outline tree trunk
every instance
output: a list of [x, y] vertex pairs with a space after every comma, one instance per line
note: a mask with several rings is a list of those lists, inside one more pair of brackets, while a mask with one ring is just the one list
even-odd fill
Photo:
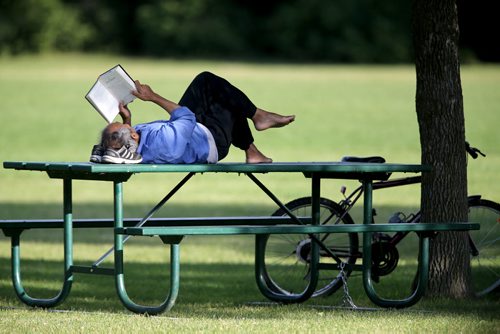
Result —
[[[416, 73], [417, 77], [416, 106], [422, 154], [422, 163], [432, 167], [432, 173], [424, 173], [422, 179], [421, 198], [422, 222], [467, 222], [467, 181], [464, 116], [458, 52], [458, 40], [459, 34], [457, 10], [455, 0], [413, 0], [413, 43], [415, 50]], [[430, 277], [428, 295], [461, 298], [469, 295], [470, 287], [470, 269], [467, 234], [463, 232], [448, 232], [440, 234], [431, 241]]]

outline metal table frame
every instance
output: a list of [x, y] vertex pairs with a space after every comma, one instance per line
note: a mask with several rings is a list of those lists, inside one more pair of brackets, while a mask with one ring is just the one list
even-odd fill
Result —
[[[20, 234], [24, 229], [38, 227], [45, 228], [41, 221], [31, 221], [31, 226], [25, 222], [0, 222], [0, 227], [12, 241], [12, 273], [14, 289], [20, 300], [27, 305], [41, 307], [51, 307], [59, 304], [69, 295], [74, 278], [74, 272], [114, 275], [118, 296], [127, 309], [139, 313], [157, 314], [171, 308], [178, 294], [180, 262], [179, 255], [180, 242], [185, 235], [196, 235], [256, 234], [256, 279], [260, 290], [269, 299], [281, 302], [303, 302], [313, 294], [318, 279], [319, 251], [322, 243], [313, 235], [317, 233], [363, 233], [363, 263], [371, 264], [372, 233], [386, 231], [404, 231], [466, 230], [478, 227], [471, 224], [372, 224], [372, 181], [377, 180], [387, 180], [393, 172], [420, 173], [430, 171], [429, 167], [409, 164], [317, 162], [305, 163], [242, 164], [234, 163], [179, 165], [112, 165], [85, 163], [57, 162], [4, 162], [4, 168], [10, 169], [47, 172], [50, 178], [63, 179], [63, 197], [64, 217], [61, 225], [64, 229], [64, 281], [61, 290], [55, 297], [47, 299], [33, 298], [26, 293], [21, 280], [20, 257]], [[163, 206], [195, 173], [241, 173], [246, 175], [280, 207], [290, 216], [282, 219], [275, 226], [276, 217], [202, 218], [189, 220], [170, 218], [157, 221], [154, 227], [142, 227], [162, 205]], [[72, 180], [97, 180], [113, 182], [114, 190], [114, 219], [104, 224], [102, 220], [87, 221], [87, 226], [113, 226], [115, 230], [114, 237], [114, 268], [100, 268], [103, 257], [89, 267], [73, 266], [73, 241]], [[157, 306], [138, 305], [129, 298], [125, 287], [123, 269], [123, 251], [125, 235], [159, 235], [165, 243], [170, 245], [170, 291], [164, 302]], [[309, 285], [305, 291], [296, 296], [283, 295], [268, 288], [263, 277], [263, 251], [264, 235], [272, 233], [308, 233], [313, 239], [311, 255], [311, 277]], [[323, 178], [354, 179], [361, 181], [364, 189], [364, 214], [363, 225], [347, 226], [319, 226], [320, 192], [321, 182]], [[169, 192], [139, 223], [137, 227], [124, 226], [123, 207], [123, 184], [135, 173], [187, 173], [186, 177]], [[286, 173], [301, 173], [311, 179], [312, 215], [309, 219], [294, 216], [265, 185], [258, 180], [255, 174], [275, 172]], [[424, 293], [428, 278], [429, 234], [423, 234], [420, 239], [418, 285], [412, 295], [402, 300], [387, 300], [378, 296], [373, 286], [371, 278], [371, 265], [363, 265], [363, 283], [367, 294], [375, 304], [385, 307], [407, 307], [417, 302]]]

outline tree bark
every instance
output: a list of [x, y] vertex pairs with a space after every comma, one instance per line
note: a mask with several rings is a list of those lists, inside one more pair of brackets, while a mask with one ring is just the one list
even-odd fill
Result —
[[[421, 199], [422, 221], [439, 223], [467, 221], [467, 178], [465, 144], [465, 128], [458, 48], [459, 33], [456, 0], [414, 0], [412, 25], [415, 56], [417, 84], [416, 97], [416, 109], [420, 134], [422, 163], [432, 167], [432, 172], [422, 175]], [[461, 298], [470, 295], [470, 269], [467, 234], [463, 232], [447, 232], [440, 234], [431, 241], [430, 281], [427, 295]]]

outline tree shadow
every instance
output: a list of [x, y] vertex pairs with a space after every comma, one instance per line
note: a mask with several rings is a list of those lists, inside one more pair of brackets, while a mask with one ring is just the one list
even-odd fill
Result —
[[[253, 204], [249, 205], [201, 204], [189, 205], [180, 203], [170, 203], [157, 212], [153, 217], [188, 217], [247, 216], [271, 215], [277, 208], [271, 205], [261, 205]], [[0, 203], [1, 219], [63, 219], [63, 214], [62, 204], [54, 203]], [[113, 218], [113, 204], [105, 203], [75, 203], [73, 207], [73, 219], [104, 218]], [[88, 228], [82, 229], [74, 228], [74, 241], [95, 244], [112, 243], [113, 237], [113, 232], [111, 228]], [[22, 240], [50, 242], [62, 242], [62, 234], [61, 229], [33, 229], [24, 231], [21, 236]], [[142, 218], [150, 211], [153, 205], [143, 204], [126, 204], [124, 208], [124, 218]], [[0, 240], [6, 237], [1, 233]]]
[[[163, 316], [176, 316], [186, 318], [235, 318], [241, 315], [243, 308], [247, 318], [264, 319], [280, 317], [279, 312], [266, 312], [262, 307], [311, 308], [335, 309], [344, 306], [344, 292], [342, 288], [332, 295], [311, 299], [303, 305], [294, 306], [271, 303], [260, 293], [256, 285], [254, 275], [254, 265], [250, 263], [232, 263], [216, 260], [210, 263], [181, 262], [181, 270], [180, 291], [174, 308]], [[75, 274], [72, 290], [68, 298], [55, 309], [85, 312], [129, 313], [119, 300], [115, 290], [114, 277], [82, 274]], [[129, 296], [136, 302], [147, 305], [159, 305], [168, 294], [169, 282], [169, 268], [168, 259], [163, 263], [158, 262], [146, 263], [135, 261], [126, 261], [124, 270], [126, 274], [125, 281]], [[32, 297], [45, 298], [56, 295], [62, 284], [63, 262], [59, 261], [35, 260], [22, 260], [22, 275], [26, 290]], [[399, 265], [400, 272], [394, 274], [383, 283], [374, 285], [383, 298], [403, 298], [408, 295], [413, 277], [416, 271], [416, 264], [405, 262]], [[10, 279], [10, 259], [0, 256], [0, 305], [18, 308], [25, 307], [15, 296]], [[357, 307], [375, 307], [368, 299], [364, 291], [360, 274], [353, 274], [348, 280], [349, 293]], [[410, 310], [415, 311], [429, 308], [449, 313], [462, 313], [468, 310], [467, 304], [458, 302], [452, 308], [446, 301], [432, 304], [424, 302], [423, 306], [415, 306]]]
[[[181, 273], [180, 292], [176, 305], [181, 307], [194, 304], [201, 305], [210, 305], [227, 303], [231, 305], [242, 304], [251, 301], [264, 300], [255, 283], [253, 272], [255, 267], [251, 264], [232, 264], [215, 262], [208, 264], [181, 263]], [[101, 276], [75, 273], [72, 289], [68, 298], [56, 308], [61, 309], [93, 311], [102, 310], [112, 312], [123, 311], [124, 307], [120, 302], [116, 293], [114, 280], [114, 276]], [[134, 301], [148, 305], [159, 305], [168, 294], [169, 284], [169, 265], [167, 259], [164, 263], [142, 263], [131, 261], [125, 262], [125, 281], [128, 294]], [[37, 298], [49, 298], [55, 296], [62, 285], [63, 273], [63, 261], [31, 260], [22, 260], [22, 280], [28, 295]], [[0, 259], [0, 294], [5, 303], [11, 305], [23, 305], [16, 297], [10, 279], [10, 259], [4, 257]]]
[[[191, 205], [173, 202], [168, 204], [157, 212], [153, 217], [179, 217], [256, 216], [270, 215], [279, 208], [269, 201], [264, 204], [218, 204], [212, 203], [206, 204], [198, 203]], [[62, 219], [63, 215], [62, 203], [0, 203], [1, 219]], [[74, 203], [73, 210], [73, 219], [104, 218], [113, 218], [113, 204], [105, 203], [83, 203]], [[95, 244], [112, 243], [113, 237], [111, 228], [88, 228], [84, 229], [74, 228], [74, 241]], [[50, 242], [62, 242], [62, 232], [58, 232], [59, 229], [33, 229], [24, 231], [21, 236], [23, 240]], [[418, 208], [405, 206], [401, 207], [383, 205], [377, 208], [376, 221], [386, 223], [394, 212], [403, 212], [407, 214], [415, 212]], [[142, 218], [151, 210], [152, 204], [131, 204], [127, 203], [124, 208], [124, 218]], [[357, 205], [349, 212], [356, 223], [362, 223], [362, 205]], [[6, 237], [0, 233], [0, 241]]]
[[[176, 305], [170, 313], [190, 317], [220, 317], [213, 305], [231, 305], [237, 308], [244, 307], [250, 302], [267, 302], [256, 287], [253, 262], [254, 236], [236, 236], [202, 237], [185, 237], [181, 244], [181, 275], [180, 292]], [[140, 303], [155, 305], [161, 303], [168, 293], [169, 278], [168, 247], [161, 244], [158, 238], [154, 238], [156, 244], [149, 253], [154, 253], [154, 259], [147, 258], [141, 253], [151, 245], [151, 238], [132, 238], [133, 245], [139, 245], [129, 260], [125, 259], [126, 283], [130, 297]], [[22, 260], [22, 272], [27, 291], [35, 297], [46, 298], [56, 295], [62, 284], [63, 271], [62, 250], [62, 231], [48, 230], [32, 230], [23, 232], [22, 241], [29, 241], [33, 244], [46, 243], [50, 246], [61, 247], [61, 260], [37, 260], [32, 250], [28, 259]], [[124, 308], [118, 300], [113, 276], [98, 276], [76, 273], [71, 295], [58, 309], [89, 311], [124, 312]], [[408, 237], [399, 254], [405, 259], [398, 264], [398, 272], [383, 278], [377, 287], [386, 298], [407, 296], [416, 270], [417, 242], [415, 237]], [[164, 215], [173, 216], [215, 216], [264, 215], [274, 211], [271, 205], [228, 206], [224, 205], [198, 205], [194, 208], [184, 204], [174, 204], [165, 209]], [[52, 218], [57, 217], [61, 209], [58, 204], [18, 204], [9, 208], [12, 218]], [[112, 246], [113, 237], [111, 228], [97, 229], [75, 229], [75, 249], [86, 249], [84, 244]], [[10, 260], [6, 249], [0, 251], [0, 301], [8, 305], [22, 305], [15, 296], [10, 279]], [[80, 203], [75, 211], [82, 214], [74, 218], [111, 217], [108, 205]], [[349, 279], [350, 293], [358, 306], [372, 306], [364, 292], [360, 275], [354, 273]], [[331, 297], [312, 299], [306, 305], [337, 306], [342, 304], [343, 294], [341, 289]], [[378, 207], [378, 217], [383, 223], [392, 212], [410, 212], [415, 209], [409, 207], [399, 208], [388, 206]], [[148, 210], [147, 205], [128, 205], [127, 210], [131, 215], [139, 216]], [[230, 259], [225, 256], [236, 251], [242, 254]], [[161, 255], [156, 253], [159, 247], [167, 250]], [[89, 265], [76, 258], [75, 264]], [[0, 210], [7, 209], [5, 204], [0, 204]], [[208, 249], [217, 254], [205, 254]], [[354, 211], [354, 217], [362, 213]]]

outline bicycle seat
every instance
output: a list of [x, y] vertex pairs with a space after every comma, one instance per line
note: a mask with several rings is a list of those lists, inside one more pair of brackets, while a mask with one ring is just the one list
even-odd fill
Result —
[[370, 163], [384, 163], [387, 161], [382, 157], [378, 156], [362, 157], [348, 156], [346, 156], [341, 159], [342, 162], [351, 162]]

